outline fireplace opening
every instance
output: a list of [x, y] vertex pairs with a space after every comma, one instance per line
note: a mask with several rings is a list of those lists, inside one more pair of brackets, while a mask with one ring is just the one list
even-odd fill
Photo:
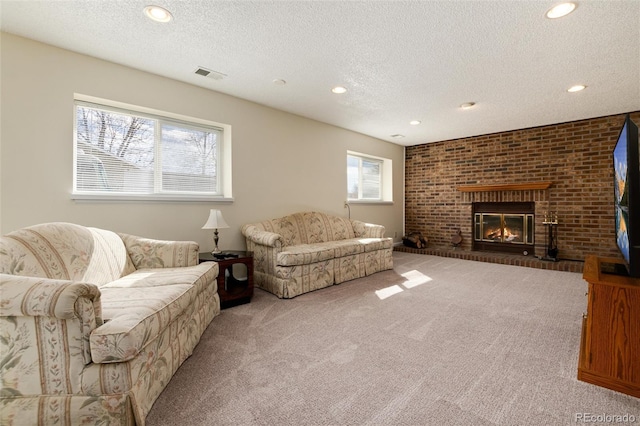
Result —
[[474, 250], [497, 251], [520, 253], [528, 252], [533, 253], [535, 231], [534, 227], [535, 219], [534, 215], [535, 209], [535, 202], [484, 202], [482, 203], [473, 203], [473, 222], [474, 236], [472, 245]]
[[533, 214], [510, 214], [488, 213], [476, 213], [474, 218], [475, 236], [476, 241], [516, 244], [533, 244]]

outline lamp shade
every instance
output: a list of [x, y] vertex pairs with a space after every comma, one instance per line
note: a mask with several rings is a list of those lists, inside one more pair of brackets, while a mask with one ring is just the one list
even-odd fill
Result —
[[216, 209], [211, 209], [209, 216], [207, 221], [201, 229], [218, 229], [229, 228], [228, 224], [226, 223], [224, 219], [221, 211]]

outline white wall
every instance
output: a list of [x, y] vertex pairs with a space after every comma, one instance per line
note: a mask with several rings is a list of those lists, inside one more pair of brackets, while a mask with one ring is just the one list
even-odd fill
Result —
[[[385, 225], [388, 236], [402, 237], [404, 193], [404, 152], [403, 147], [223, 94], [8, 34], [2, 32], [0, 65], [1, 115], [0, 142], [0, 233], [4, 234], [22, 227], [44, 222], [65, 221], [153, 238], [197, 241], [205, 251], [213, 248], [212, 232], [200, 229], [206, 220], [210, 208], [220, 208], [231, 228], [219, 231], [221, 249], [245, 249], [245, 243], [240, 231], [241, 225], [304, 210], [313, 210], [346, 216], [346, 151], [350, 150], [392, 159], [394, 204], [390, 205], [351, 205], [351, 218]], [[78, 202], [71, 200], [73, 137], [73, 93], [79, 93], [233, 125], [233, 203], [177, 202]]]

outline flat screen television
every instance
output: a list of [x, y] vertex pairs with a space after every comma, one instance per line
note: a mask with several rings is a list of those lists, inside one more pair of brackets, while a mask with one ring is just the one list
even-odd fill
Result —
[[617, 245], [624, 259], [629, 276], [640, 277], [640, 153], [638, 135], [638, 128], [627, 114], [619, 134], [613, 153], [615, 210], [615, 229]]

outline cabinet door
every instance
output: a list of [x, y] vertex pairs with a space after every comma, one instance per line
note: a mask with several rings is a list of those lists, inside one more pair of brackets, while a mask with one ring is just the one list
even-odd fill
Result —
[[588, 314], [591, 318], [591, 324], [589, 344], [590, 352], [590, 369], [602, 375], [624, 381], [638, 383], [640, 379], [640, 292], [636, 289], [619, 286], [595, 284], [590, 287], [590, 309]]

